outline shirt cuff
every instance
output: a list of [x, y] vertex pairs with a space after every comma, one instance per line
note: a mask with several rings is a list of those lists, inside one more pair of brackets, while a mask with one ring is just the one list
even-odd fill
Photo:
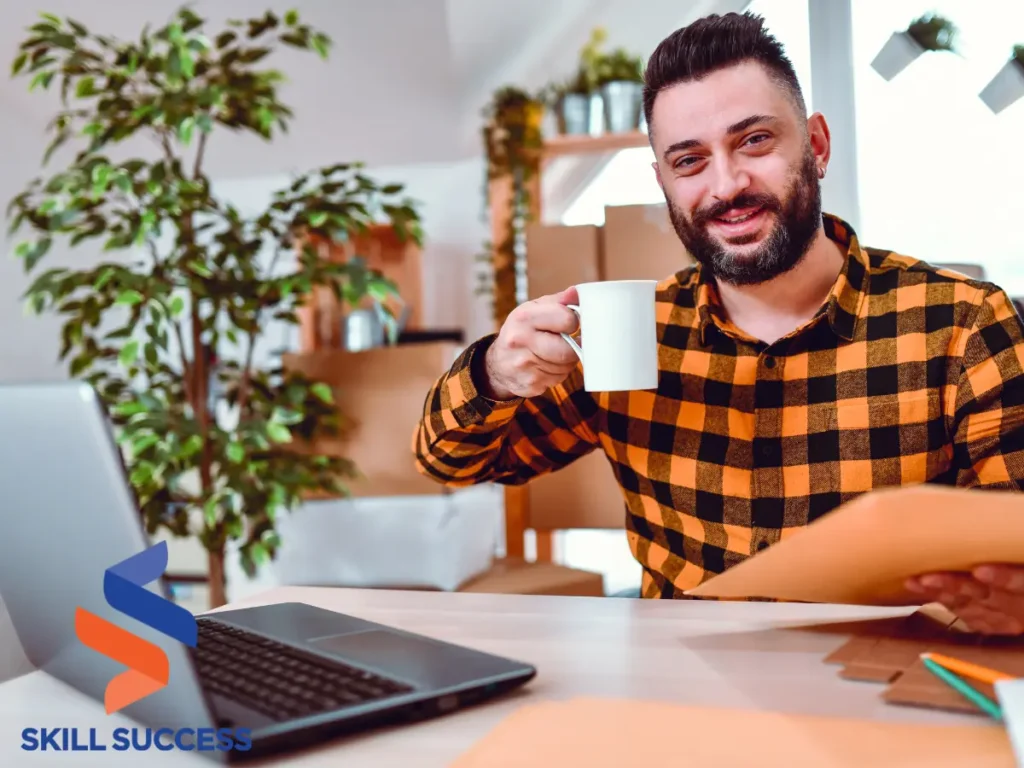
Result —
[[459, 357], [453, 365], [445, 382], [446, 396], [449, 407], [460, 426], [489, 425], [500, 425], [511, 420], [525, 398], [519, 397], [501, 401], [490, 398], [481, 393], [477, 377], [483, 375], [482, 370], [483, 358], [490, 346], [496, 338], [496, 334], [490, 334], [471, 344]]

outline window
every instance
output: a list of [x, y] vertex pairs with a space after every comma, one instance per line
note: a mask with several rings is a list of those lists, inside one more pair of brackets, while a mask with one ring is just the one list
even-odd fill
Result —
[[[861, 217], [859, 233], [865, 244], [894, 250], [933, 263], [980, 263], [989, 278], [1014, 295], [1024, 295], [1024, 229], [1019, 225], [1024, 209], [1024, 152], [1020, 151], [1024, 127], [1024, 100], [995, 116], [977, 96], [1008, 59], [1013, 45], [1024, 41], [1024, 4], [1016, 0], [895, 0], [885, 3], [852, 3], [859, 194]], [[931, 10], [947, 16], [960, 30], [960, 54], [925, 53], [888, 83], [871, 68], [871, 61], [894, 31], [904, 29], [915, 17]]]
[[[658, 185], [651, 166], [655, 156], [649, 147], [619, 151], [593, 181], [576, 199], [563, 215], [561, 221], [564, 225], [603, 224], [605, 206], [664, 203], [664, 197]], [[746, 9], [764, 17], [768, 29], [783, 45], [794, 66], [809, 110], [812, 110], [809, 27], [807, 3], [800, 0], [753, 0]]]

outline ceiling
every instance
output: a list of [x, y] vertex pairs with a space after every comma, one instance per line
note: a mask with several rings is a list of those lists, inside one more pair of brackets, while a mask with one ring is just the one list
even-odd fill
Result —
[[[480, 112], [494, 88], [510, 82], [532, 88], [569, 72], [592, 27], [601, 24], [607, 27], [612, 45], [625, 45], [645, 54], [669, 32], [696, 15], [725, 6], [746, 5], [734, 0], [644, 0], [644, 14], [637, 13], [635, 0], [398, 0], [292, 0], [274, 10], [298, 9], [303, 20], [329, 33], [335, 44], [329, 61], [290, 48], [274, 55], [273, 63], [288, 76], [281, 98], [297, 113], [289, 133], [268, 145], [258, 139], [221, 133], [211, 140], [208, 171], [222, 177], [247, 177], [258, 163], [259, 175], [289, 172], [328, 162], [359, 159], [373, 166], [446, 162], [478, 155]], [[161, 25], [178, 5], [164, 0], [106, 0], [84, 4], [79, 0], [31, 0], [6, 6], [4, 24], [0, 26], [0, 50], [8, 63], [40, 11], [72, 16], [96, 32], [135, 38], [146, 23]], [[0, 79], [0, 109], [9, 110], [34, 131], [41, 131], [57, 106], [51, 94], [28, 94], [25, 80]], [[257, 4], [249, 0], [196, 0], [190, 5], [216, 29], [225, 19], [260, 15], [271, 3]]]

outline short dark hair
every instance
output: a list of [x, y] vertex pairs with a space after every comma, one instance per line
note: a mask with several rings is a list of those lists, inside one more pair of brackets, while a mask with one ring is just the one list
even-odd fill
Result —
[[765, 67], [773, 80], [788, 90], [799, 112], [806, 115], [806, 106], [795, 71], [781, 44], [766, 28], [763, 17], [747, 12], [742, 14], [733, 12], [722, 15], [714, 14], [703, 17], [675, 31], [661, 42], [649, 58], [645, 71], [645, 82], [643, 92], [643, 106], [647, 122], [650, 127], [653, 108], [657, 94], [664, 89], [680, 83], [695, 81], [719, 70], [747, 61], [755, 61]]

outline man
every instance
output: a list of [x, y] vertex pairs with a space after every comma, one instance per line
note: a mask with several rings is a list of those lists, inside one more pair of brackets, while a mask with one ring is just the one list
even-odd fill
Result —
[[[662, 281], [657, 292], [660, 380], [657, 392], [587, 393], [575, 355], [558, 333], [576, 331], [575, 288], [529, 302], [513, 310], [498, 333], [472, 344], [430, 393], [414, 444], [420, 471], [452, 486], [483, 482], [520, 484], [600, 448], [607, 454], [626, 500], [629, 545], [643, 568], [643, 597], [674, 597], [869, 490], [927, 482], [971, 488], [1021, 489], [1024, 472], [1024, 329], [1007, 296], [999, 289], [894, 253], [863, 247], [848, 224], [821, 211], [819, 184], [830, 161], [830, 130], [820, 113], [808, 117], [795, 74], [781, 47], [755, 16], [730, 14], [704, 18], [665, 38], [647, 63], [644, 105], [659, 179], [677, 235], [698, 264]], [[924, 601], [941, 601], [978, 632], [1024, 634], [1024, 569], [993, 564], [966, 574], [925, 574], [906, 585]]]

